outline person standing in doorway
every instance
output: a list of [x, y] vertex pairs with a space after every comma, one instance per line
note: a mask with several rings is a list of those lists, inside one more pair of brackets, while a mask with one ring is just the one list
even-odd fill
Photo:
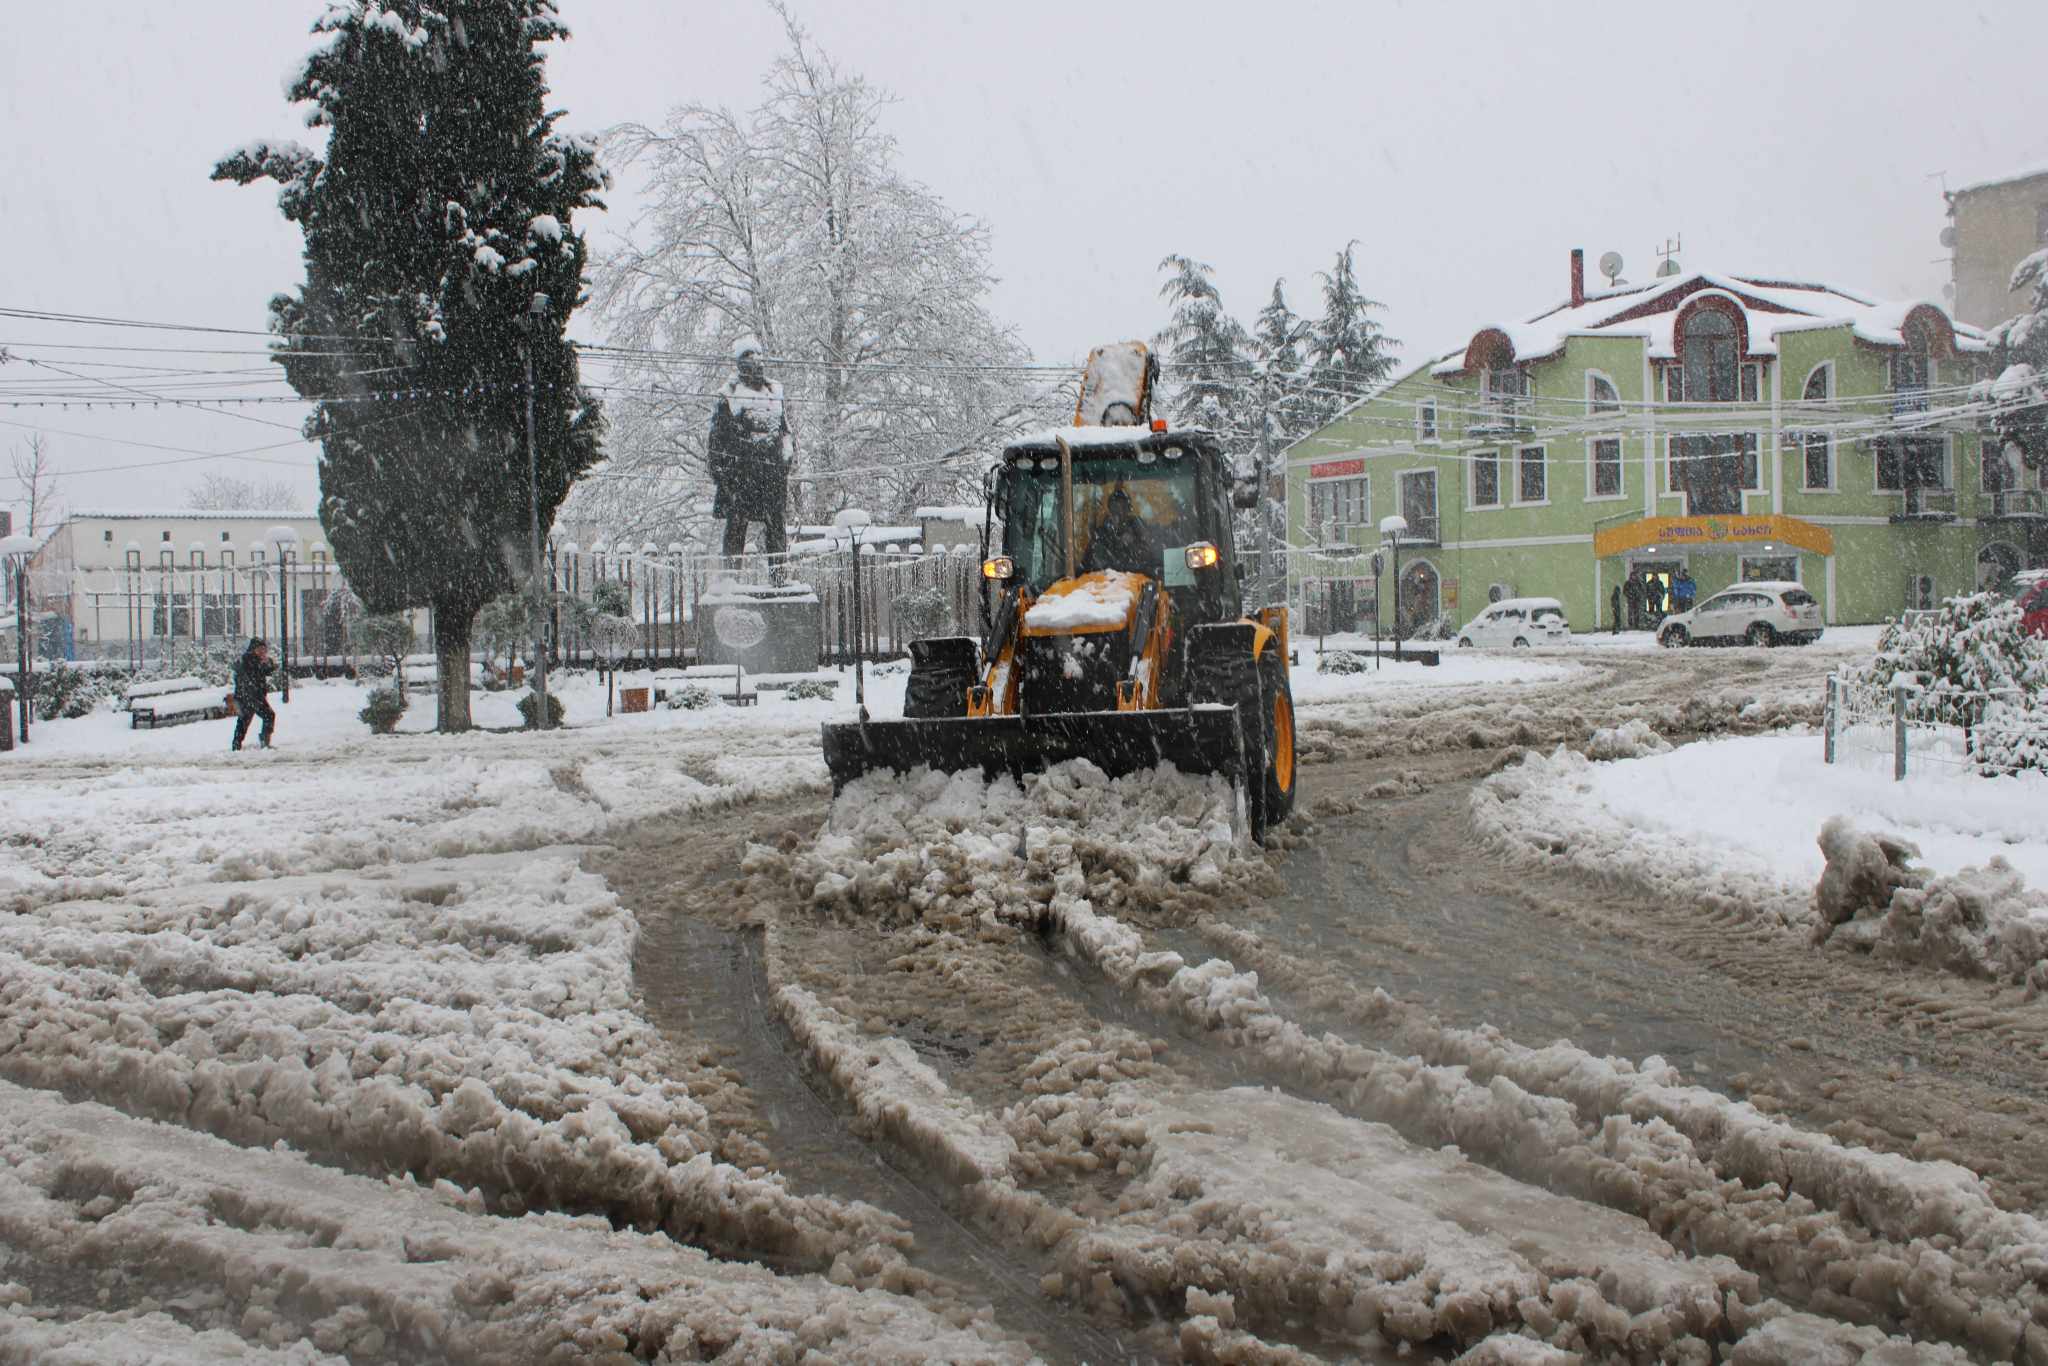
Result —
[[277, 718], [267, 699], [269, 677], [276, 667], [271, 659], [267, 641], [253, 637], [234, 667], [233, 684], [237, 715], [231, 749], [237, 752], [241, 749], [252, 721], [260, 715], [263, 723], [259, 736], [259, 747], [270, 749]]
[[1682, 568], [1672, 586], [1672, 600], [1674, 612], [1682, 613], [1692, 610], [1696, 597], [1696, 582], [1691, 576], [1688, 568]]
[[1617, 585], [1611, 592], [1611, 634], [1619, 634], [1622, 629], [1623, 607], [1623, 592], [1621, 587]]
[[759, 343], [747, 336], [735, 346], [736, 377], [722, 387], [713, 407], [708, 446], [709, 464], [715, 491], [713, 515], [724, 520], [723, 554], [729, 558], [743, 554], [750, 522], [763, 523], [763, 551], [777, 556], [786, 552], [787, 452], [789, 432], [782, 389], [766, 376]]
[[1644, 600], [1644, 579], [1640, 571], [1629, 575], [1625, 581], [1622, 590], [1626, 601], [1629, 630], [1638, 630], [1642, 628], [1642, 623]]

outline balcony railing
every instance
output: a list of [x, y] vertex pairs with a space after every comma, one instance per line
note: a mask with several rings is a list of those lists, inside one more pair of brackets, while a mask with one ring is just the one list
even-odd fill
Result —
[[1532, 412], [1531, 400], [1525, 396], [1495, 393], [1488, 393], [1480, 396], [1467, 423], [1467, 434], [1480, 437], [1525, 431], [1530, 428]]
[[1900, 509], [1892, 513], [1890, 520], [1894, 522], [1915, 521], [1952, 521], [1956, 518], [1957, 501], [1954, 489], [1930, 487], [1908, 487], [1898, 494], [1901, 501]]
[[1920, 384], [1897, 385], [1892, 391], [1891, 412], [1894, 417], [1923, 413], [1930, 407], [1927, 386]]
[[1990, 494], [1991, 506], [1988, 516], [1993, 519], [2025, 520], [2030, 519], [2048, 519], [2048, 492], [2040, 489], [1997, 490]]

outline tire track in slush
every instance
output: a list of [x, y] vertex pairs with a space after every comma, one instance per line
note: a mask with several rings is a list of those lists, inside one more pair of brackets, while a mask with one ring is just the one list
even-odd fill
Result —
[[[947, 1182], [901, 1145], [855, 1132], [852, 1111], [769, 1003], [770, 991], [757, 928], [688, 913], [687, 906], [727, 901], [748, 832], [719, 827], [693, 815], [687, 843], [709, 859], [677, 859], [678, 828], [664, 821], [647, 821], [622, 834], [592, 861], [642, 924], [633, 973], [651, 1019], [672, 1042], [686, 1049], [714, 1048], [743, 1077], [752, 1112], [714, 1116], [746, 1129], [772, 1153], [773, 1165], [796, 1189], [866, 1203], [905, 1221], [917, 1241], [907, 1254], [912, 1266], [985, 1299], [997, 1322], [1053, 1361], [1125, 1361], [1131, 1354], [1114, 1336], [1040, 1293], [1039, 1282], [1054, 1264], [1022, 1247], [997, 1243], [952, 1213], [936, 1194]], [[737, 823], [814, 830], [824, 821], [824, 804], [808, 798], [734, 811]], [[680, 873], [696, 895], [652, 905], [637, 904], [632, 888], [675, 881]]]

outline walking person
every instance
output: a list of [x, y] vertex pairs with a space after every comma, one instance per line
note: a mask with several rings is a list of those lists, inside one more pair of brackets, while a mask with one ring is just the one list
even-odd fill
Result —
[[234, 667], [233, 684], [237, 715], [231, 749], [240, 751], [251, 723], [259, 715], [263, 722], [259, 737], [259, 747], [270, 749], [277, 718], [267, 699], [270, 675], [277, 667], [271, 659], [267, 641], [253, 637]]
[[1696, 582], [1691, 576], [1688, 568], [1682, 568], [1672, 587], [1672, 598], [1673, 610], [1678, 613], [1683, 613], [1691, 610], [1696, 600]]
[[1644, 602], [1644, 581], [1641, 573], [1632, 573], [1626, 578], [1622, 590], [1626, 601], [1629, 630], [1642, 629], [1642, 617]]
[[1622, 631], [1623, 611], [1623, 594], [1622, 589], [1618, 584], [1611, 592], [1611, 634], [1618, 634]]

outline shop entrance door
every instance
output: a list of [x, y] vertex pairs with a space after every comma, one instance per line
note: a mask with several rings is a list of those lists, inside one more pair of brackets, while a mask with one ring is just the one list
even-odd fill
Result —
[[1683, 568], [1683, 561], [1677, 559], [1637, 561], [1632, 567], [1632, 572], [1641, 576], [1645, 587], [1644, 604], [1644, 620], [1647, 628], [1654, 630], [1659, 622], [1676, 610], [1672, 602], [1672, 586]]

